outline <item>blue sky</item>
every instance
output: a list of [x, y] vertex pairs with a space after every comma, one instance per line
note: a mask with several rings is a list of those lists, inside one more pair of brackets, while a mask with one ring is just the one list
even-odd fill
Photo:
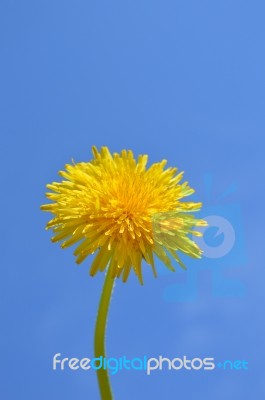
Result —
[[265, 395], [263, 372], [264, 342], [264, 280], [265, 276], [263, 250], [264, 156], [265, 100], [264, 5], [262, 1], [225, 0], [207, 1], [58, 1], [2, 1], [0, 7], [0, 126], [2, 169], [2, 215], [1, 288], [3, 308], [1, 314], [1, 374], [4, 378], [1, 391], [6, 400], [27, 399], [98, 399], [96, 376], [91, 372], [52, 371], [52, 356], [59, 352], [68, 357], [91, 357], [95, 316], [104, 274], [91, 279], [88, 274], [90, 259], [77, 268], [71, 249], [62, 251], [59, 246], [50, 244], [50, 233], [44, 230], [49, 215], [39, 212], [39, 206], [45, 202], [45, 184], [58, 179], [57, 173], [68, 161], [90, 161], [92, 145], [108, 145], [113, 152], [125, 148], [132, 149], [136, 154], [147, 153], [151, 163], [166, 158], [169, 164], [185, 171], [185, 177], [196, 190], [194, 199], [203, 199], [205, 213], [217, 213], [229, 219], [236, 230], [237, 246], [235, 251], [221, 260], [202, 260], [197, 263], [187, 261], [188, 271], [168, 275], [159, 264], [160, 276], [155, 280], [146, 266], [144, 273], [145, 285], [141, 288], [134, 277], [125, 285], [117, 281], [110, 314], [107, 343], [108, 353], [113, 356], [165, 356], [214, 357], [217, 361], [244, 359], [250, 363], [248, 371], [168, 371], [156, 372], [148, 377], [140, 371], [116, 374], [112, 379], [117, 400], [192, 398], [196, 396], [206, 399], [263, 399]]

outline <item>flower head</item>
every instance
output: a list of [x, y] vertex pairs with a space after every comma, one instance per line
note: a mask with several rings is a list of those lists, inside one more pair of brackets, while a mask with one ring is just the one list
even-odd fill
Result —
[[194, 258], [200, 258], [202, 252], [194, 241], [189, 237], [190, 233], [200, 235], [192, 229], [206, 223], [202, 220], [197, 219], [190, 213], [200, 210], [201, 203], [187, 202], [180, 201], [185, 197], [190, 195], [195, 191], [188, 186], [187, 182], [181, 183], [183, 173], [176, 174], [177, 168], [165, 168], [166, 160], [154, 164], [147, 168], [148, 155], [139, 155], [137, 162], [132, 151], [122, 150], [120, 154], [116, 153], [112, 155], [107, 147], [102, 147], [100, 151], [93, 147], [94, 158], [89, 162], [67, 164], [64, 171], [58, 173], [64, 180], [47, 185], [50, 192], [46, 196], [52, 203], [41, 206], [42, 210], [53, 213], [54, 217], [47, 225], [47, 229], [51, 228], [54, 232], [53, 242], [62, 242], [61, 247], [65, 248], [71, 245], [78, 244], [74, 252], [78, 265], [89, 255], [97, 251], [89, 273], [93, 276], [98, 272], [105, 270], [109, 266], [112, 270], [113, 277], [121, 277], [126, 281], [132, 268], [142, 284], [142, 258], [150, 265], [155, 275], [154, 254], [158, 256], [170, 270], [174, 270], [169, 256], [173, 257], [184, 269], [185, 267], [177, 255], [178, 250]]

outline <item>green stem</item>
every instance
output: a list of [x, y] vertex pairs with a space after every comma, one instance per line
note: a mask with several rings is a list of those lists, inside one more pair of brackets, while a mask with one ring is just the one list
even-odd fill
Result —
[[[95, 329], [94, 344], [94, 350], [95, 358], [103, 357], [104, 360], [105, 356], [105, 340], [106, 326], [111, 296], [114, 284], [115, 279], [111, 275], [111, 264], [108, 268], [103, 287], [101, 295]], [[101, 368], [97, 370], [97, 376], [101, 397], [102, 400], [113, 400], [108, 372], [108, 369]]]

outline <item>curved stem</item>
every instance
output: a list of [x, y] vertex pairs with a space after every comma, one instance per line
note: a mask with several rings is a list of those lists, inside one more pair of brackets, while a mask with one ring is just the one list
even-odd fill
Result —
[[[108, 268], [103, 287], [100, 300], [97, 317], [95, 329], [94, 344], [94, 350], [95, 358], [98, 358], [102, 356], [104, 363], [105, 353], [105, 340], [106, 326], [109, 308], [111, 297], [115, 279], [111, 275], [111, 264]], [[103, 368], [103, 364], [101, 369], [97, 369], [97, 376], [101, 397], [102, 400], [113, 400], [108, 372], [108, 370]]]

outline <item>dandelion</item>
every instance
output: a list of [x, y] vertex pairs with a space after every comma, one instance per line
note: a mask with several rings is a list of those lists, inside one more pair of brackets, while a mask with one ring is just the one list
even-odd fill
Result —
[[[187, 182], [180, 183], [183, 177], [183, 172], [178, 173], [176, 168], [165, 168], [167, 162], [164, 160], [147, 167], [148, 155], [141, 155], [135, 159], [132, 151], [123, 150], [112, 155], [107, 147], [102, 147], [100, 151], [93, 147], [94, 158], [89, 162], [67, 164], [64, 171], [58, 173], [64, 180], [47, 185], [50, 191], [46, 197], [53, 202], [40, 207], [45, 211], [51, 212], [54, 216], [47, 224], [47, 229], [53, 229], [52, 242], [61, 242], [61, 247], [66, 248], [72, 245], [76, 245], [74, 252], [78, 264], [82, 263], [90, 254], [96, 253], [90, 269], [90, 275], [93, 276], [100, 271], [107, 271], [99, 308], [95, 334], [95, 357], [105, 356], [105, 329], [108, 311], [113, 285], [116, 278], [120, 278], [126, 282], [132, 270], [140, 281], [143, 285], [142, 262], [144, 259], [156, 277], [154, 254], [171, 270], [175, 271], [171, 259], [175, 259], [181, 267], [185, 268], [179, 256], [179, 251], [194, 258], [200, 258], [202, 252], [196, 243], [191, 239], [190, 234], [201, 235], [193, 228], [205, 225], [205, 221], [195, 218], [192, 213], [200, 210], [201, 203], [181, 201], [195, 191], [189, 187]], [[112, 398], [107, 370], [98, 369], [97, 372], [102, 399], [107, 400]]]

